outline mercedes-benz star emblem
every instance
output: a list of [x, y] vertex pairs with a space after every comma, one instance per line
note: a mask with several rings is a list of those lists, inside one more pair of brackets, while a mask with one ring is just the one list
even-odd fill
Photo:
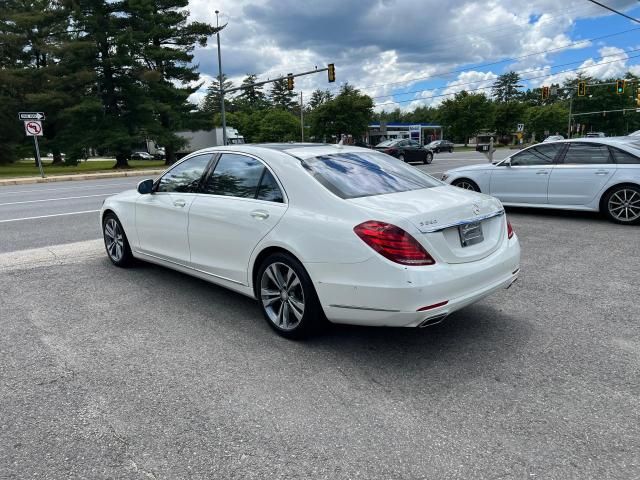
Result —
[[472, 206], [473, 212], [476, 216], [477, 215], [480, 213], [480, 206], [477, 204], [473, 204], [473, 208]]

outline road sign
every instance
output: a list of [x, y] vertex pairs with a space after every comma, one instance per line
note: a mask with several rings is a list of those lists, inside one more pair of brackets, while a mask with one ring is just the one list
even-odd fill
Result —
[[42, 136], [43, 134], [42, 122], [34, 120], [24, 121], [25, 132], [27, 136]]
[[523, 123], [519, 123], [518, 125], [517, 123], [517, 132], [523, 132], [524, 130], [524, 125]]
[[19, 120], [24, 120], [22, 121], [31, 120], [45, 120], [45, 116], [43, 112], [19, 112]]

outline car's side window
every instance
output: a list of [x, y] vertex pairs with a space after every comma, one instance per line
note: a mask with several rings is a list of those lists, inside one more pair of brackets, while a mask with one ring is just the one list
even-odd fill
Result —
[[553, 164], [555, 158], [562, 147], [562, 144], [552, 144], [548, 145], [540, 145], [526, 150], [511, 157], [511, 166], [547, 165]]
[[602, 164], [611, 163], [611, 160], [609, 150], [606, 145], [587, 143], [570, 143], [563, 162], [565, 164]]
[[256, 198], [260, 200], [271, 201], [273, 202], [284, 203], [283, 195], [275, 179], [269, 170], [265, 169], [264, 174], [260, 183], [257, 194]]
[[202, 188], [202, 193], [247, 198], [255, 198], [261, 177], [265, 168], [261, 162], [251, 157], [243, 155], [230, 153], [222, 154], [215, 167], [213, 172], [208, 178]]
[[613, 147], [609, 147], [615, 160], [615, 163], [620, 164], [640, 164], [640, 157], [633, 155], [629, 153]]
[[199, 185], [200, 180], [211, 158], [211, 154], [204, 154], [195, 156], [188, 159], [177, 165], [165, 174], [157, 183], [156, 192], [177, 192], [184, 193], [195, 192]]

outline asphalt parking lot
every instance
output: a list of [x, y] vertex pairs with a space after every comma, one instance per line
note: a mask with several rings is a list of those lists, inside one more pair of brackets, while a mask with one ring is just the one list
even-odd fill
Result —
[[110, 265], [98, 240], [0, 254], [0, 379], [0, 478], [367, 478], [480, 478], [627, 479], [640, 477], [640, 316], [639, 286], [640, 228], [614, 225], [596, 215], [511, 209], [508, 213], [522, 244], [522, 275], [514, 286], [452, 315], [445, 323], [428, 329], [383, 329], [336, 326], [311, 341], [293, 342], [277, 337], [262, 319], [256, 302], [182, 274], [145, 264], [124, 271]]

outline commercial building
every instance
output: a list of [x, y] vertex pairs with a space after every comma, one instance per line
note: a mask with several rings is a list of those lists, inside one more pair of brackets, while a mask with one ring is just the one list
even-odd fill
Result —
[[442, 139], [442, 126], [430, 123], [410, 123], [392, 122], [386, 123], [382, 122], [378, 123], [370, 124], [368, 129], [367, 142], [371, 145], [375, 145], [385, 140], [398, 139], [412, 139], [422, 144], [427, 144], [432, 141]]

